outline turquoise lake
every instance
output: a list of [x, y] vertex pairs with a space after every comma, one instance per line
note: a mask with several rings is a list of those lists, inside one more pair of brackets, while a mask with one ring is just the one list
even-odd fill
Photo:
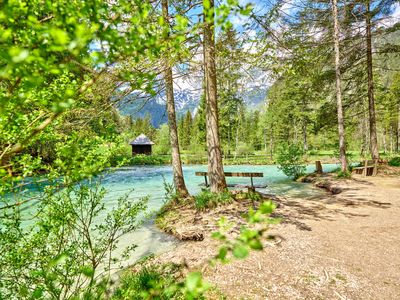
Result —
[[[116, 205], [119, 197], [129, 193], [129, 198], [133, 201], [145, 196], [150, 196], [149, 207], [149, 211], [155, 211], [161, 208], [164, 202], [165, 194], [163, 183], [163, 177], [168, 183], [172, 183], [172, 170], [171, 166], [134, 166], [121, 168], [103, 174], [101, 184], [106, 188], [107, 192], [105, 199], [106, 207], [110, 209]], [[224, 171], [259, 172], [264, 172], [264, 178], [254, 178], [254, 184], [268, 184], [266, 188], [257, 190], [265, 193], [303, 198], [307, 201], [307, 199], [317, 198], [325, 193], [323, 190], [316, 188], [309, 184], [293, 182], [286, 176], [275, 166], [263, 166], [242, 165], [238, 166], [225, 166]], [[154, 225], [152, 219], [145, 223], [136, 231], [124, 237], [120, 242], [119, 249], [123, 250], [126, 246], [134, 244], [138, 246], [129, 260], [124, 265], [130, 264], [147, 255], [160, 253], [172, 249], [179, 241], [159, 231]], [[190, 193], [195, 194], [201, 190], [200, 184], [204, 183], [204, 178], [199, 176], [195, 176], [195, 171], [206, 171], [208, 166], [202, 165], [192, 165], [183, 167], [186, 184]], [[251, 178], [231, 178], [227, 177], [227, 183], [236, 183], [249, 184]], [[330, 165], [324, 165], [324, 171], [331, 171], [338, 166], [330, 163]], [[308, 166], [306, 172], [313, 172], [316, 168], [313, 166]], [[115, 255], [118, 255], [118, 249]]]

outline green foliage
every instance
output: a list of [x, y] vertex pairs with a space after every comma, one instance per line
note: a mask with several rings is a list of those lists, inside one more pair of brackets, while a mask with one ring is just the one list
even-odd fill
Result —
[[178, 125], [179, 140], [180, 144], [182, 150], [187, 150], [189, 147], [192, 139], [193, 139], [192, 135], [193, 131], [193, 119], [190, 111], [189, 111], [179, 120]]
[[184, 299], [182, 292], [178, 287], [179, 279], [175, 275], [180, 269], [178, 265], [168, 264], [167, 265], [157, 266], [152, 265], [143, 267], [140, 271], [136, 272], [128, 271], [123, 274], [118, 287], [111, 298], [114, 300], [125, 300], [158, 299], [162, 300], [175, 299]]
[[200, 193], [194, 196], [195, 206], [196, 208], [200, 210], [208, 208], [216, 207], [220, 204], [227, 203], [231, 202], [233, 199], [231, 194], [229, 191], [225, 191], [221, 193], [214, 193], [210, 191], [207, 189], [203, 189]]
[[170, 162], [170, 157], [168, 156], [152, 155], [148, 155], [141, 154], [131, 157], [128, 161], [127, 159], [127, 164], [132, 165], [160, 165], [169, 164]]
[[135, 137], [141, 134], [145, 134], [150, 140], [155, 140], [157, 137], [156, 129], [154, 127], [151, 122], [151, 118], [150, 114], [148, 114], [143, 118], [135, 118], [132, 122], [131, 128], [132, 132], [132, 136]]
[[165, 204], [169, 204], [167, 203], [173, 202], [179, 199], [179, 195], [176, 191], [174, 184], [172, 183], [167, 182], [164, 176], [163, 177], [163, 185], [165, 193], [164, 205]]
[[399, 156], [397, 157], [393, 157], [393, 158], [389, 160], [388, 164], [391, 166], [400, 167], [400, 158]]
[[343, 172], [340, 168], [337, 172], [337, 178], [342, 179], [350, 179], [351, 177], [351, 171], [347, 171]]
[[206, 291], [210, 289], [210, 285], [203, 280], [200, 272], [189, 272], [186, 277], [183, 277], [181, 273], [181, 266], [170, 264], [166, 264], [161, 266], [157, 266], [153, 265], [145, 266], [137, 272], [128, 271], [122, 276], [120, 285], [113, 294], [111, 299], [116, 300], [132, 299], [134, 300], [157, 299], [161, 300], [176, 299], [205, 299], [204, 295]]
[[[108, 214], [105, 210], [104, 200], [105, 190], [99, 187], [98, 183], [92, 184], [81, 184], [67, 188], [60, 192], [44, 196], [36, 209], [35, 218], [33, 223], [27, 225], [26, 214], [18, 207], [2, 210], [0, 233], [0, 251], [4, 254], [0, 258], [0, 267], [2, 271], [0, 275], [0, 297], [6, 299], [25, 298], [29, 295], [42, 295], [38, 297], [64, 299], [71, 296], [79, 297], [86, 293], [94, 295], [102, 292], [103, 280], [107, 281], [111, 268], [117, 267], [119, 262], [126, 258], [135, 246], [129, 246], [123, 255], [118, 258], [114, 257], [113, 253], [120, 238], [124, 235], [135, 230], [140, 223], [138, 217], [147, 207], [148, 198], [132, 202], [126, 195], [118, 199], [118, 203]], [[97, 281], [98, 276], [103, 276], [101, 281]]]
[[169, 132], [169, 128], [167, 124], [162, 124], [156, 133], [155, 144], [153, 147], [154, 154], [163, 155], [169, 155], [171, 150]]
[[[229, 261], [230, 256], [239, 259], [243, 259], [247, 257], [251, 250], [263, 250], [262, 238], [267, 229], [269, 224], [277, 224], [280, 220], [275, 218], [271, 218], [270, 214], [275, 210], [276, 206], [272, 201], [264, 201], [257, 210], [250, 209], [246, 219], [250, 226], [242, 226], [238, 237], [232, 240], [228, 238], [227, 233], [232, 227], [233, 224], [229, 224], [225, 218], [222, 218], [219, 222], [219, 231], [213, 233], [212, 237], [222, 242], [223, 243], [219, 250], [218, 254], [217, 254], [214, 259], [225, 263]], [[262, 224], [263, 226], [254, 228], [250, 227], [256, 224]]]
[[303, 160], [304, 152], [300, 146], [293, 144], [288, 145], [284, 144], [279, 148], [277, 158], [278, 168], [284, 172], [288, 176], [296, 179], [305, 174], [306, 167], [302, 164]]

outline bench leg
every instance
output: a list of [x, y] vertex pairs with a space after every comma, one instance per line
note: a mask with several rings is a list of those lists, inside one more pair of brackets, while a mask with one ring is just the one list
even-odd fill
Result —
[[363, 176], [367, 176], [368, 174], [368, 162], [366, 159], [364, 162]]
[[204, 176], [205, 182], [205, 186], [208, 187], [208, 184], [207, 175]]

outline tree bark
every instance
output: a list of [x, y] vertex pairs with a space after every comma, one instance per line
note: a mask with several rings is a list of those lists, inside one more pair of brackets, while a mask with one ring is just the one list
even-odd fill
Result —
[[396, 136], [397, 140], [396, 147], [396, 152], [399, 152], [400, 148], [400, 102], [398, 106], [398, 110], [397, 127], [397, 132]]
[[307, 122], [305, 119], [303, 122], [303, 146], [304, 152], [307, 152], [308, 150], [307, 132]]
[[216, 56], [215, 51], [214, 12], [214, 0], [207, 0], [211, 8], [207, 8], [206, 2], [203, 2], [204, 30], [204, 51], [205, 67], [206, 89], [206, 129], [207, 141], [208, 163], [208, 169], [210, 184], [210, 188], [212, 192], [220, 192], [227, 188], [223, 167], [219, 133], [218, 114], [217, 91], [216, 69], [215, 60]]
[[[172, 66], [168, 58], [168, 54], [166, 52], [164, 62], [164, 76], [167, 104], [168, 121], [171, 149], [172, 163], [174, 183], [175, 189], [181, 198], [185, 198], [189, 196], [189, 194], [185, 184], [182, 167], [179, 145], [179, 141], [176, 120], [176, 116], [174, 99], [173, 80]], [[168, 0], [162, 0], [162, 14], [166, 24], [169, 24]]]
[[392, 152], [396, 149], [394, 149], [393, 138], [393, 126], [390, 126], [389, 138], [390, 148], [390, 153], [394, 153]]
[[379, 152], [377, 138], [376, 120], [375, 111], [374, 89], [373, 78], [373, 69], [372, 46], [371, 18], [370, 4], [369, 0], [366, 4], [366, 30], [367, 52], [367, 62], [368, 84], [368, 89], [369, 111], [370, 137], [370, 148], [373, 161], [379, 159]]
[[337, 0], [332, 0], [332, 9], [334, 25], [334, 39], [335, 61], [336, 85], [337, 114], [338, 122], [339, 148], [341, 167], [342, 171], [346, 172], [348, 168], [347, 165], [345, 135], [344, 121], [342, 101], [341, 81], [340, 60], [339, 35], [340, 31], [338, 17]]
[[271, 161], [273, 160], [274, 144], [274, 136], [273, 127], [271, 127], [270, 142], [270, 157]]
[[387, 133], [387, 129], [386, 124], [383, 129], [383, 137], [384, 153], [386, 154], [388, 152], [387, 149], [387, 144], [386, 139]]
[[[236, 159], [238, 151], [239, 135], [240, 118], [240, 116], [239, 116], [237, 122], [236, 130], [235, 141], [235, 148], [234, 159]], [[239, 111], [238, 114], [239, 115]]]

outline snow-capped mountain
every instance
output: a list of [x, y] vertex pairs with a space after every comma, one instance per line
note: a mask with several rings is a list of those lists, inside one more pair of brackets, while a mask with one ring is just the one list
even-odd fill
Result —
[[[162, 91], [155, 97], [149, 99], [137, 98], [135, 91], [127, 96], [120, 102], [118, 106], [122, 114], [132, 116], [132, 118], [142, 118], [150, 114], [154, 126], [158, 127], [159, 125], [167, 122], [166, 101], [165, 92]], [[197, 76], [178, 77], [174, 80], [174, 93], [176, 110], [178, 118], [183, 115], [189, 110], [194, 115], [200, 103], [202, 92], [202, 75]], [[256, 109], [260, 104], [264, 102], [266, 98], [269, 85], [267, 77], [263, 71], [251, 69], [253, 70], [248, 70], [241, 80], [240, 84], [239, 95], [243, 100], [248, 109]]]
[[[147, 101], [142, 99], [138, 100], [128, 96], [121, 102], [120, 109], [124, 115], [130, 115], [134, 118], [142, 118], [149, 114], [150, 114], [152, 120], [152, 124], [157, 127], [162, 124], [167, 122], [167, 116], [165, 98], [160, 96]], [[175, 100], [176, 110], [178, 117], [183, 116], [189, 110], [193, 115], [196, 112], [200, 102], [200, 95], [189, 90], [183, 90], [175, 92]], [[267, 94], [267, 88], [263, 89], [260, 88], [256, 89], [252, 89], [241, 95], [241, 96], [249, 109], [255, 109], [260, 106], [260, 104], [264, 102]]]

